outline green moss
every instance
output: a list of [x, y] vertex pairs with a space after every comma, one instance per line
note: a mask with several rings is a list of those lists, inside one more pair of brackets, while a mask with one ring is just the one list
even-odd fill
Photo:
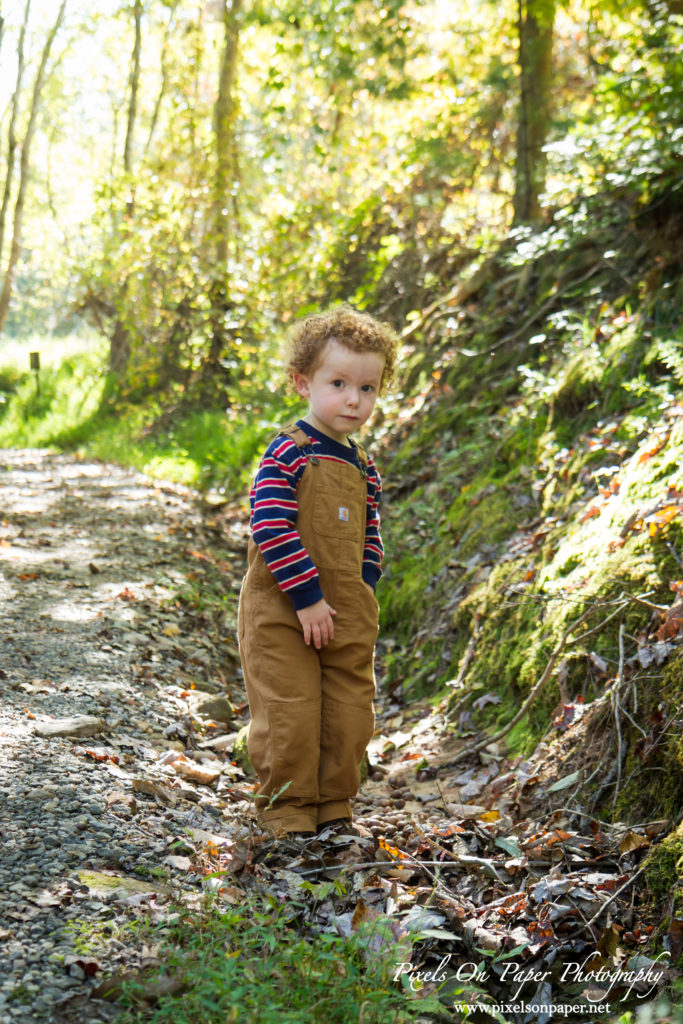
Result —
[[239, 731], [233, 745], [232, 754], [233, 761], [240, 767], [247, 776], [254, 776], [255, 774], [249, 755], [247, 746], [248, 738], [248, 725], [244, 725]]
[[465, 486], [447, 511], [445, 521], [456, 539], [455, 552], [460, 559], [468, 559], [482, 548], [489, 549], [498, 544], [510, 535], [516, 527], [519, 514], [513, 505], [510, 494], [505, 490], [505, 481], [480, 474], [472, 483]]
[[647, 884], [655, 899], [662, 900], [672, 897], [678, 907], [683, 899], [683, 822], [677, 829], [666, 837], [650, 854], [645, 863], [645, 876]]
[[552, 396], [552, 420], [572, 417], [600, 399], [602, 394], [601, 388], [603, 368], [603, 360], [596, 344], [581, 345], [580, 349], [564, 367]]
[[623, 774], [626, 781], [620, 791], [614, 812], [615, 817], [630, 820], [644, 816], [651, 817], [661, 816], [673, 820], [678, 819], [683, 803], [683, 698], [683, 651], [679, 651], [666, 664], [660, 676], [650, 675], [638, 681], [638, 722], [646, 733], [645, 737], [631, 725], [624, 736], [629, 748]]

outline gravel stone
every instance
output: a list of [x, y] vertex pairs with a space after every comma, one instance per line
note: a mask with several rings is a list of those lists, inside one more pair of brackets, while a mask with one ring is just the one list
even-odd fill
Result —
[[[0, 451], [0, 707], [0, 1024], [83, 1024], [83, 999], [107, 974], [141, 967], [142, 939], [130, 926], [144, 915], [162, 912], [170, 902], [161, 880], [152, 902], [148, 869], [163, 868], [170, 836], [184, 835], [185, 825], [232, 836], [245, 831], [245, 813], [236, 821], [211, 790], [202, 791], [202, 806], [179, 797], [175, 806], [162, 809], [152, 796], [133, 791], [134, 778], [172, 786], [158, 759], [178, 743], [170, 736], [179, 730], [190, 739], [191, 718], [209, 691], [224, 699], [226, 678], [239, 691], [225, 695], [244, 703], [234, 660], [225, 656], [225, 623], [213, 626], [174, 604], [174, 595], [198, 573], [196, 561], [188, 552], [201, 548], [202, 523], [194, 493], [187, 489], [151, 480], [133, 471], [38, 450]], [[247, 524], [235, 522], [233, 543], [236, 579], [242, 576]], [[174, 872], [174, 891], [199, 892], [199, 874]], [[88, 1002], [88, 1024], [113, 1021], [110, 1004]], [[75, 961], [84, 955], [98, 965], [93, 977]], [[197, 680], [195, 704], [189, 706], [181, 696]], [[117, 874], [109, 890], [93, 880]], [[106, 935], [105, 919], [119, 938]], [[116, 803], [117, 791], [130, 802]]]

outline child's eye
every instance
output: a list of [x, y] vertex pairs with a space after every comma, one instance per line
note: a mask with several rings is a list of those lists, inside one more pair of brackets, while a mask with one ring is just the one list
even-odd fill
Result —
[[362, 391], [367, 392], [371, 392], [375, 390], [375, 386], [370, 384], [366, 384], [362, 386]]
[[344, 386], [344, 382], [342, 380], [338, 379], [331, 382], [333, 383], [333, 387], [338, 388], [340, 388]]

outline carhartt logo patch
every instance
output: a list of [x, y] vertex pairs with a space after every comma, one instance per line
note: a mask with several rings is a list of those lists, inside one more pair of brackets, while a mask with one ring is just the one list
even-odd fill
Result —
[[339, 506], [339, 521], [349, 522], [349, 508]]

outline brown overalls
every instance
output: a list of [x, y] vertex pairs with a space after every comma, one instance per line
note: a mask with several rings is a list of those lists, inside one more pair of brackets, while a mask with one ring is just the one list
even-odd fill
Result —
[[[240, 651], [251, 717], [248, 735], [248, 752], [261, 784], [256, 799], [262, 823], [272, 830], [309, 831], [335, 818], [351, 818], [350, 797], [356, 793], [360, 783], [359, 766], [374, 729], [373, 699], [375, 690], [373, 657], [378, 628], [378, 604], [371, 589], [364, 583], [361, 576], [367, 513], [367, 488], [364, 474], [355, 465], [321, 459], [309, 454], [297, 491], [297, 528], [303, 544], [317, 568], [325, 600], [336, 610], [333, 640], [319, 650], [304, 643], [302, 629], [290, 597], [281, 590], [253, 539], [249, 540], [248, 567], [241, 589], [238, 628]], [[310, 439], [297, 427], [282, 430], [304, 450]]]

